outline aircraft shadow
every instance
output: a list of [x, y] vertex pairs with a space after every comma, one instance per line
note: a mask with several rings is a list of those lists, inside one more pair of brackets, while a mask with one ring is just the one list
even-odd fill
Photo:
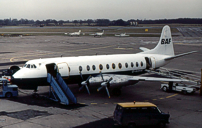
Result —
[[47, 98], [46, 96], [50, 95], [49, 94], [48, 92], [44, 93], [39, 93], [41, 94], [37, 97], [33, 97], [33, 95], [29, 94], [30, 95], [25, 95], [16, 97], [8, 98], [8, 100], [16, 102], [25, 104], [30, 105], [35, 105], [43, 107], [54, 107], [64, 109], [70, 110], [74, 109], [78, 109], [78, 108], [87, 106], [88, 105], [78, 104], [72, 104], [70, 103], [69, 105], [65, 105], [61, 104], [58, 102], [53, 101]]

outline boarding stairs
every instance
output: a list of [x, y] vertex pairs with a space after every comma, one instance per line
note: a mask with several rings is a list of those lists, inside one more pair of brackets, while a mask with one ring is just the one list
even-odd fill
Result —
[[174, 69], [170, 69], [164, 68], [161, 67], [161, 68], [153, 70], [145, 70], [149, 73], [153, 73], [157, 74], [161, 76], [172, 78], [179, 79], [183, 79], [188, 80], [188, 82], [193, 84], [195, 85], [188, 85], [186, 86], [193, 87], [200, 89], [198, 88], [200, 88], [201, 80], [200, 81], [201, 77], [200, 79], [201, 74], [199, 73], [194, 73], [181, 70]]
[[71, 102], [75, 104], [77, 104], [77, 100], [76, 98], [65, 82], [59, 73], [58, 72], [55, 78], [49, 73], [47, 75], [47, 82], [50, 83], [51, 86], [50, 89], [51, 94], [52, 92], [53, 98], [49, 98], [55, 101], [60, 101], [61, 103], [62, 104], [69, 105], [70, 103]]

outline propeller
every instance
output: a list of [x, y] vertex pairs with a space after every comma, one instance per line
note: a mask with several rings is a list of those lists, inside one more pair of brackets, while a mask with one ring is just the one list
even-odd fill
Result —
[[[109, 98], [110, 98], [110, 94], [108, 88], [108, 87], [110, 83], [110, 81], [114, 78], [111, 77], [110, 79], [104, 82], [101, 83], [101, 87], [100, 87], [96, 90], [99, 91], [103, 88], [105, 87], [106, 90]], [[104, 81], [103, 75], [101, 73], [101, 76], [103, 80]]]
[[[90, 75], [87, 79], [86, 81], [81, 82], [81, 86], [82, 85], [79, 89], [80, 92], [83, 88], [85, 86], [88, 93], [90, 96], [90, 92], [88, 87], [89, 81], [92, 76]], [[82, 73], [80, 71], [80, 75], [83, 81]]]

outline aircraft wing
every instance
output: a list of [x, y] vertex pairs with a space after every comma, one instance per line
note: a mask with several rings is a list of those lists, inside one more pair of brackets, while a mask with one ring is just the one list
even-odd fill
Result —
[[151, 50], [150, 49], [143, 47], [139, 47], [139, 49], [143, 51], [143, 52], [147, 51]]
[[[174, 79], [170, 78], [154, 77], [147, 77], [137, 76], [121, 75], [107, 74], [103, 74], [104, 81], [105, 80], [109, 80], [111, 78], [113, 79], [109, 82], [112, 84], [112, 83], [115, 84], [125, 83], [129, 82], [130, 85], [132, 81], [133, 84], [133, 82], [136, 83], [140, 81], [152, 81], [150, 82], [154, 81], [153, 82], [157, 81], [162, 82], [185, 82], [189, 80], [181, 79]], [[98, 76], [94, 76], [91, 80], [90, 78], [90, 82], [94, 83], [95, 81], [95, 83], [98, 82], [102, 82], [101, 76], [99, 74]]]
[[140, 77], [134, 76], [133, 78], [129, 78], [129, 81], [156, 81], [169, 82], [185, 82], [189, 80], [181, 79], [176, 79], [166, 78], [152, 77]]

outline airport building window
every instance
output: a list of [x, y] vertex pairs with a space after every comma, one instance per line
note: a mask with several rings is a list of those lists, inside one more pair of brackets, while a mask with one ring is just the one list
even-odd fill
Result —
[[116, 67], [114, 63], [112, 63], [112, 68], [115, 69]]
[[103, 68], [103, 65], [101, 63], [99, 66], [100, 70], [104, 69]]
[[134, 65], [132, 61], [131, 63], [131, 67], [135, 66]]
[[136, 67], [140, 66], [139, 65], [137, 61], [136, 63]]
[[86, 68], [87, 68], [87, 72], [88, 71], [90, 70], [90, 66], [88, 64]]
[[122, 68], [122, 64], [120, 62], [118, 65], [120, 69]]
[[125, 67], [128, 68], [128, 63], [125, 63]]
[[109, 69], [109, 64], [106, 64], [106, 68]]
[[141, 68], [143, 66], [143, 62], [141, 60]]
[[94, 66], [93, 64], [92, 69], [95, 70], [96, 68], [95, 64]]
[[79, 66], [79, 71], [82, 71], [82, 66]]

